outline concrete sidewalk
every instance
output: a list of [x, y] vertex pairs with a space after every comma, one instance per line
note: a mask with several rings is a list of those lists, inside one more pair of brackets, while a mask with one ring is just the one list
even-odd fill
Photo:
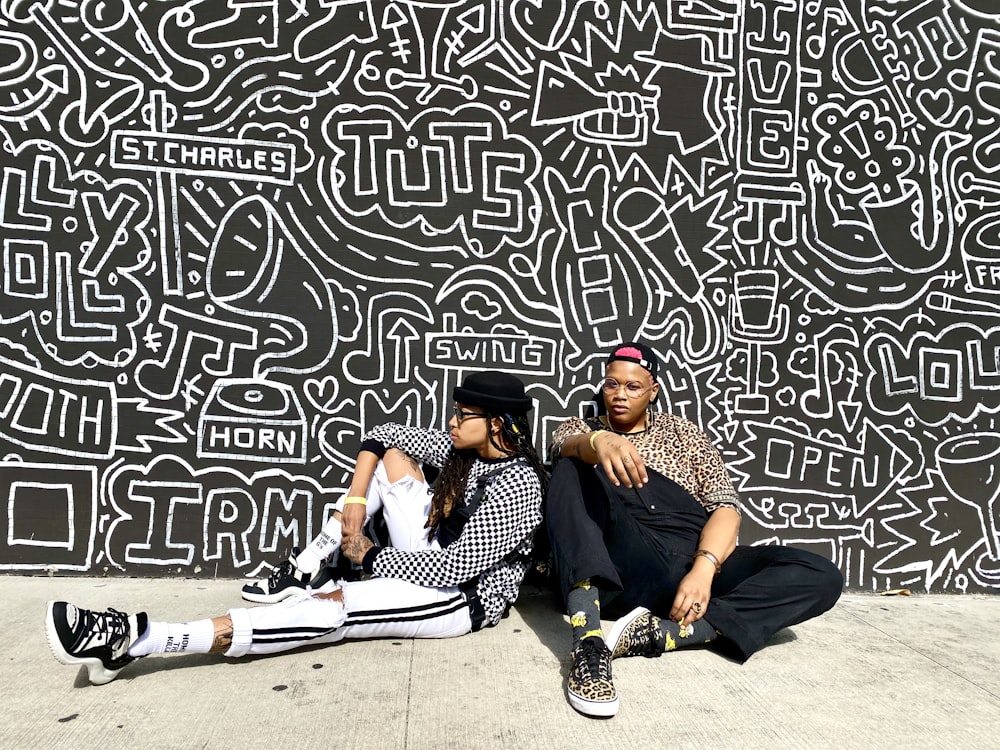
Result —
[[1000, 597], [845, 594], [831, 613], [783, 632], [743, 666], [705, 650], [682, 651], [654, 659], [633, 658], [614, 662], [614, 676], [622, 704], [618, 716], [605, 721], [576, 714], [564, 697], [571, 633], [548, 592], [526, 587], [512, 615], [497, 627], [448, 641], [384, 641], [350, 642], [276, 656], [230, 660], [210, 655], [152, 656], [130, 665], [113, 684], [90, 687], [84, 669], [59, 665], [48, 650], [43, 623], [46, 600], [64, 599], [86, 607], [147, 611], [153, 619], [185, 620], [221, 614], [240, 603], [238, 581], [222, 580], [0, 577], [2, 643], [0, 696], [6, 717], [0, 729], [2, 748], [350, 748], [457, 748], [597, 748], [682, 747], [696, 750], [846, 748], [993, 750], [1000, 746]]

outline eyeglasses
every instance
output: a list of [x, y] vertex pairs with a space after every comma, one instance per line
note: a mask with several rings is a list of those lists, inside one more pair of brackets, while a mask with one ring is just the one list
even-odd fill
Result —
[[468, 411], [463, 409], [459, 406], [455, 406], [453, 412], [454, 416], [461, 422], [467, 418], [478, 417], [487, 418], [489, 415], [485, 413]]
[[614, 395], [623, 387], [628, 398], [638, 398], [647, 392], [651, 390], [652, 386], [643, 386], [640, 382], [632, 381], [622, 384], [612, 378], [607, 378], [601, 382], [600, 386], [603, 392], [607, 395]]

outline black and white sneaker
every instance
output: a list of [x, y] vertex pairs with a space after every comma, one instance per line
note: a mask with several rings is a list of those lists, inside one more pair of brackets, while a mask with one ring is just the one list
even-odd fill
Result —
[[333, 576], [330, 566], [323, 565], [315, 575], [297, 569], [295, 561], [299, 553], [299, 548], [295, 547], [289, 559], [274, 567], [268, 577], [242, 586], [242, 599], [257, 603], [277, 603], [297, 593], [305, 592], [307, 588], [320, 591], [324, 585], [332, 581]]
[[112, 609], [105, 611], [94, 611], [83, 609], [62, 601], [49, 601], [47, 610], [46, 628], [49, 645], [56, 659], [66, 665], [84, 664], [87, 668], [90, 682], [95, 685], [105, 684], [114, 680], [122, 669], [137, 658], [128, 655], [127, 650], [147, 629], [148, 619], [145, 613], [131, 615]]

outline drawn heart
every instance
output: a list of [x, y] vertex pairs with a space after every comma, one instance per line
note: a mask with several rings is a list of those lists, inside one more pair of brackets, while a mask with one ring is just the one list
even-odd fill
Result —
[[334, 411], [332, 407], [336, 404], [339, 394], [339, 383], [333, 376], [329, 375], [319, 380], [310, 378], [305, 381], [304, 388], [305, 395], [310, 404], [320, 411], [326, 413], [330, 413]]
[[[521, 35], [535, 43], [537, 47], [544, 49], [551, 49], [554, 33], [566, 10], [561, 2], [545, 3], [541, 0], [514, 0], [510, 6], [509, 11], [512, 22]], [[557, 9], [562, 12], [553, 14], [552, 9]]]
[[954, 108], [953, 94], [947, 89], [939, 89], [935, 91], [929, 90], [921, 91], [917, 97], [917, 104], [928, 118], [937, 124], [942, 124], [951, 114]]

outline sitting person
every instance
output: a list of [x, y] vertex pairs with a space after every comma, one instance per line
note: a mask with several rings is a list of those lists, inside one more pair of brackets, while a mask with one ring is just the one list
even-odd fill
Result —
[[[293, 547], [290, 557], [273, 568], [267, 577], [244, 584], [241, 591], [242, 599], [257, 603], [275, 603], [308, 589], [321, 590], [340, 573], [352, 574], [340, 557], [342, 539], [361, 533], [368, 523], [374, 523], [381, 510], [382, 531], [393, 548], [414, 551], [432, 546], [430, 527], [426, 522], [431, 508], [431, 498], [425, 473], [436, 471], [436, 467], [420, 464], [397, 448], [385, 448], [386, 440], [391, 440], [398, 426], [389, 423], [374, 429], [364, 438], [350, 487], [316, 537], [303, 549]], [[368, 527], [370, 536], [376, 538], [375, 527]], [[363, 463], [374, 463], [374, 470], [368, 470]], [[351, 520], [345, 524], [345, 516]]]
[[[48, 604], [45, 629], [55, 658], [66, 665], [85, 664], [92, 684], [110, 683], [128, 663], [148, 654], [174, 652], [216, 652], [230, 657], [275, 653], [309, 645], [328, 644], [348, 638], [439, 638], [459, 636], [498, 624], [516, 598], [531, 555], [535, 530], [539, 526], [546, 473], [532, 444], [528, 417], [532, 402], [519, 378], [500, 372], [472, 373], [453, 392], [456, 405], [447, 432], [384, 424], [368, 433], [360, 451], [343, 519], [344, 532], [342, 552], [372, 577], [358, 581], [325, 583], [320, 589], [295, 587], [292, 595], [268, 606], [235, 609], [214, 618], [182, 623], [151, 622], [145, 613], [130, 615], [116, 610], [90, 611], [59, 600]], [[366, 498], [353, 494], [357, 487], [379, 486], [392, 540], [402, 547], [380, 547], [359, 533], [366, 514]], [[432, 495], [417, 463], [441, 467]]]
[[[604, 413], [594, 419], [568, 418], [553, 434], [553, 449], [561, 458], [552, 470], [545, 515], [558, 584], [570, 617], [573, 636], [573, 662], [566, 686], [570, 704], [581, 713], [601, 717], [614, 716], [620, 703], [612, 680], [611, 659], [635, 655], [654, 656], [686, 646], [706, 645], [745, 661], [779, 630], [824, 613], [837, 602], [844, 583], [839, 569], [819, 555], [785, 546], [737, 546], [741, 514], [738, 498], [720, 455], [700, 429], [684, 418], [651, 410], [659, 390], [656, 353], [642, 343], [627, 343], [615, 348], [607, 358], [602, 388]], [[601, 624], [601, 611], [621, 615], [605, 638]]]

